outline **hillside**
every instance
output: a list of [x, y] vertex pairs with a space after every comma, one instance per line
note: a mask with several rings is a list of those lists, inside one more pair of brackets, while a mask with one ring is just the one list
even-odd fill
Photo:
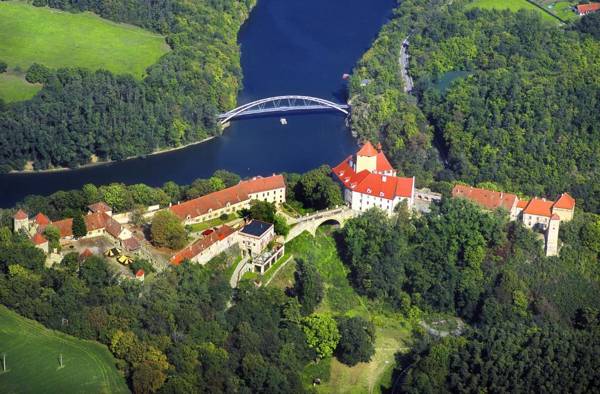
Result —
[[[200, 1], [168, 0], [161, 2], [128, 1], [106, 2], [53, 1], [37, 0], [33, 4], [38, 7], [49, 6], [53, 9], [35, 8], [12, 2], [3, 7], [16, 8], [21, 14], [2, 12], [0, 41], [7, 42], [6, 48], [0, 47], [0, 58], [9, 64], [8, 78], [27, 73], [27, 81], [41, 85], [27, 86], [29, 90], [43, 86], [39, 93], [29, 100], [6, 103], [5, 98], [0, 100], [0, 172], [29, 168], [42, 169], [61, 167], [76, 167], [96, 159], [103, 161], [119, 160], [192, 143], [220, 133], [222, 128], [216, 121], [216, 114], [234, 107], [241, 82], [240, 54], [236, 36], [254, 4], [254, 0], [240, 2], [233, 0]], [[30, 97], [15, 94], [14, 78], [6, 82], [8, 101]], [[37, 61], [43, 64], [31, 69], [22, 69], [30, 61]], [[162, 36], [171, 50], [160, 57], [166, 49]], [[34, 22], [40, 16], [45, 23]], [[133, 74], [121, 74], [125, 69]]]
[[[0, 372], [0, 385], [4, 393], [42, 392], [48, 393], [129, 393], [124, 380], [115, 368], [115, 360], [106, 347], [94, 342], [81, 340], [56, 331], [47, 329], [38, 323], [20, 316], [0, 304], [0, 352], [6, 355], [7, 372]], [[60, 367], [59, 358], [62, 353], [63, 367]]]
[[[0, 59], [6, 62], [13, 75], [21, 75], [22, 85], [28, 86], [23, 77], [26, 70], [34, 63], [42, 64], [50, 68], [71, 67], [83, 67], [91, 70], [104, 69], [119, 74], [127, 73], [139, 78], [144, 77], [146, 68], [156, 62], [158, 58], [169, 50], [162, 36], [134, 26], [114, 23], [90, 13], [73, 14], [46, 8], [39, 8], [23, 2], [0, 2]], [[32, 97], [35, 91], [24, 97], [0, 88], [0, 96], [7, 102], [21, 100]], [[0, 74], [0, 81], [5, 79], [12, 74]]]

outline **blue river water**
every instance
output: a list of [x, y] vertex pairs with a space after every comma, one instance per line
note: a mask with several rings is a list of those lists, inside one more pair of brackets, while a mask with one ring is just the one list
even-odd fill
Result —
[[[223, 135], [201, 144], [161, 154], [75, 170], [55, 172], [0, 175], [0, 207], [10, 207], [30, 194], [48, 195], [56, 191], [80, 188], [84, 183], [105, 184], [112, 182], [141, 183], [158, 186], [169, 180], [182, 184], [189, 183], [197, 178], [208, 176], [218, 169], [227, 169], [243, 176], [268, 175], [277, 172], [303, 172], [323, 164], [336, 164], [356, 149], [356, 144], [340, 112], [286, 114], [288, 125], [282, 125], [279, 120], [280, 115], [234, 120]], [[338, 102], [346, 102], [346, 90], [342, 75], [351, 72], [356, 62], [368, 48], [382, 26], [389, 17], [395, 4], [394, 0], [260, 0], [239, 35], [244, 76], [244, 87], [237, 98], [240, 104], [266, 97], [290, 94], [310, 95]]]

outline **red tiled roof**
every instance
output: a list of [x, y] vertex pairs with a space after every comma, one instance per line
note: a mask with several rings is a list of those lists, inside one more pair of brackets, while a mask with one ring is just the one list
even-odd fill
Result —
[[28, 219], [28, 215], [21, 209], [20, 209], [15, 213], [16, 214], [12, 217], [17, 220], [21, 220]]
[[48, 242], [46, 238], [41, 234], [40, 233], [36, 233], [32, 238], [32, 242], [36, 245], [40, 245], [45, 243]]
[[145, 273], [143, 269], [139, 269], [136, 273], [135, 276], [138, 278], [142, 277], [146, 274]]
[[207, 213], [211, 210], [217, 210], [226, 207], [228, 203], [232, 205], [249, 199], [249, 194], [278, 189], [285, 188], [285, 183], [282, 175], [274, 175], [266, 178], [261, 177], [257, 177], [241, 182], [237, 185], [179, 204], [170, 207], [170, 210], [182, 220], [189, 216], [193, 218]]
[[600, 3], [589, 3], [587, 4], [581, 4], [577, 5], [577, 9], [579, 14], [582, 15], [598, 11], [600, 10]]
[[352, 156], [349, 157], [333, 169], [334, 174], [338, 177], [345, 187], [357, 192], [387, 199], [392, 200], [396, 197], [412, 197], [412, 193], [414, 184], [414, 178], [405, 178], [393, 176], [388, 176], [372, 173], [366, 170], [356, 173], [350, 164]]
[[118, 238], [122, 230], [122, 226], [115, 220], [106, 214], [105, 215], [107, 216], [105, 230], [111, 235], [116, 238]]
[[73, 219], [71, 218], [67, 218], [69, 219], [64, 219], [59, 221], [53, 222], [52, 225], [58, 229], [60, 233], [60, 237], [62, 238], [69, 237], [73, 235], [72, 228]]
[[456, 184], [452, 191], [452, 197], [458, 197], [465, 198], [476, 203], [486, 209], [493, 210], [501, 207], [509, 211], [511, 210], [513, 206], [518, 200], [517, 196], [513, 194], [493, 191], [464, 185]]
[[357, 156], [365, 156], [372, 157], [377, 155], [378, 153], [377, 151], [369, 141], [367, 141], [361, 148], [357, 153]]
[[180, 265], [183, 261], [191, 259], [199, 254], [213, 244], [224, 239], [234, 233], [234, 229], [226, 225], [223, 225], [215, 231], [210, 234], [209, 235], [199, 239], [189, 246], [183, 249], [170, 258], [170, 262], [175, 265]]
[[38, 225], [43, 226], [50, 224], [50, 220], [47, 216], [40, 212], [35, 216], [34, 220]]
[[576, 200], [572, 197], [567, 193], [563, 193], [554, 204], [553, 208], [563, 209], [568, 210], [573, 210], [575, 207]]
[[523, 212], [525, 214], [540, 216], [551, 217], [552, 215], [551, 209], [554, 202], [545, 200], [546, 199], [533, 198], [529, 203]]
[[90, 205], [88, 205], [88, 209], [92, 212], [94, 213], [101, 212], [107, 212], [112, 211], [112, 209], [109, 205], [102, 201], [101, 201]]
[[521, 208], [522, 209], [526, 208], [526, 207], [529, 202], [529, 200], [519, 200], [517, 203], [517, 208]]
[[123, 247], [129, 251], [134, 251], [140, 248], [141, 246], [138, 240], [134, 237], [129, 238], [122, 241]]
[[381, 151], [377, 153], [376, 160], [376, 171], [379, 172], [383, 172], [392, 171], [394, 170], [392, 166], [385, 155], [382, 151]]
[[267, 191], [284, 188], [286, 187], [283, 175], [273, 175], [268, 177], [260, 177], [260, 176], [249, 179], [250, 180], [241, 181], [237, 186], [247, 194], [252, 194]]
[[88, 232], [100, 229], [105, 228], [108, 215], [102, 212], [98, 212], [83, 216], [86, 226]]

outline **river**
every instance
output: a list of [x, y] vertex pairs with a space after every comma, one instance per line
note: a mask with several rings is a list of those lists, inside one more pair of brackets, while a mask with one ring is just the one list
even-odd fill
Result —
[[[323, 164], [336, 164], [355, 150], [356, 144], [346, 126], [343, 113], [321, 113], [285, 115], [288, 125], [281, 125], [278, 116], [243, 119], [232, 122], [223, 135], [201, 144], [162, 154], [69, 171], [0, 175], [0, 207], [9, 207], [30, 194], [48, 195], [56, 191], [80, 188], [84, 183], [105, 184], [112, 182], [141, 183], [158, 186], [169, 180], [185, 185], [197, 178], [210, 176], [216, 169], [227, 169], [243, 176], [268, 175], [277, 172], [303, 172]], [[350, 73], [356, 62], [369, 46], [389, 16], [395, 4], [394, 0], [260, 0], [240, 32], [239, 39], [242, 50], [242, 66], [244, 74], [244, 87], [238, 98], [240, 104], [270, 96], [292, 94], [310, 95], [338, 102], [345, 102], [345, 83], [342, 79], [343, 73]]]

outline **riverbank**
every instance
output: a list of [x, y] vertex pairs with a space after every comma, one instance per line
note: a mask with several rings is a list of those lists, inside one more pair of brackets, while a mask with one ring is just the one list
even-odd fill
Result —
[[[95, 162], [91, 162], [74, 168], [66, 167], [57, 167], [40, 170], [31, 170], [27, 169], [21, 170], [12, 170], [7, 174], [36, 174], [51, 173], [75, 171], [83, 169], [108, 165], [148, 157], [185, 149], [193, 146], [207, 142], [221, 135], [216, 136], [211, 136], [198, 141], [180, 146], [157, 150], [151, 153], [135, 156], [131, 156], [121, 160], [112, 160]], [[229, 125], [228, 123], [225, 128]]]

